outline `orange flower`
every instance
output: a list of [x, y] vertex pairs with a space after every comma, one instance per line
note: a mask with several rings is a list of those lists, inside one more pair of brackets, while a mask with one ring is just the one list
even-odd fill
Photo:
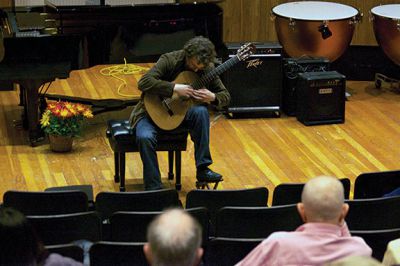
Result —
[[79, 103], [75, 103], [59, 101], [57, 102], [52, 102], [48, 103], [46, 111], [44, 112], [41, 120], [40, 121], [42, 127], [46, 133], [55, 135], [68, 136], [75, 136], [79, 135], [84, 118], [92, 118], [93, 116], [92, 112], [90, 108]]

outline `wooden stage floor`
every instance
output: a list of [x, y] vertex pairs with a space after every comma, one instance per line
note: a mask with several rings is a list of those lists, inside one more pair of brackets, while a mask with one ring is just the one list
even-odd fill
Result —
[[[352, 95], [346, 103], [346, 120], [344, 124], [305, 126], [292, 117], [288, 117], [283, 114], [280, 118], [263, 118], [229, 119], [218, 113], [212, 114], [211, 133], [211, 149], [214, 162], [212, 169], [224, 175], [224, 181], [220, 184], [219, 189], [235, 189], [265, 186], [269, 189], [271, 198], [274, 187], [281, 182], [304, 182], [312, 177], [323, 174], [350, 178], [353, 186], [356, 177], [363, 172], [369, 172], [400, 169], [400, 93], [387, 88], [375, 89], [373, 82], [359, 81], [347, 81], [347, 89]], [[22, 107], [18, 106], [19, 96], [18, 91], [0, 91], [0, 197], [6, 191], [10, 189], [40, 191], [47, 187], [80, 184], [92, 184], [96, 195], [99, 191], [118, 191], [118, 185], [113, 182], [113, 155], [105, 136], [106, 120], [113, 118], [128, 118], [131, 107], [124, 110], [104, 113], [94, 116], [85, 127], [82, 137], [75, 139], [73, 151], [64, 155], [51, 152], [46, 141], [38, 147], [29, 146], [27, 132], [14, 126], [13, 121], [21, 118]], [[59, 93], [58, 89], [69, 94], [81, 97], [94, 96], [109, 98], [114, 96], [118, 83], [110, 77], [100, 77], [96, 69], [72, 72], [70, 78], [52, 84], [56, 89], [51, 93]], [[182, 154], [182, 189], [180, 196], [183, 201], [187, 192], [195, 188], [195, 169], [193, 157], [193, 145], [189, 139], [188, 150]], [[127, 191], [142, 190], [142, 167], [139, 154], [127, 154]], [[159, 153], [160, 168], [165, 186], [174, 188], [174, 182], [167, 179], [167, 153]], [[134, 89], [126, 88], [125, 93], [137, 98]], [[132, 79], [129, 85], [135, 85]]]

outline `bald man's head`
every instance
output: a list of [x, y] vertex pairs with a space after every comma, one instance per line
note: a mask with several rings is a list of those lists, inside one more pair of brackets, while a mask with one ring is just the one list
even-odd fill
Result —
[[344, 217], [347, 213], [348, 205], [344, 203], [344, 189], [342, 184], [336, 177], [323, 176], [319, 176], [308, 181], [303, 188], [302, 197], [302, 202], [299, 206], [299, 211], [306, 223], [307, 222], [322, 222], [339, 224], [343, 221]]
[[145, 245], [145, 253], [151, 264], [155, 266], [162, 266], [167, 265], [171, 266], [192, 265], [197, 265], [200, 261], [203, 252], [201, 248], [202, 234], [202, 230], [198, 222], [182, 209], [171, 209], [158, 216], [150, 225], [147, 232], [148, 244]]

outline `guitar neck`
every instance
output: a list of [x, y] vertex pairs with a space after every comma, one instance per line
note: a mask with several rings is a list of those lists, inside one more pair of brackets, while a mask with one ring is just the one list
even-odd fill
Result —
[[234, 56], [217, 67], [210, 71], [206, 73], [200, 78], [193, 83], [192, 86], [195, 89], [200, 89], [202, 88], [216, 78], [216, 77], [224, 72], [240, 61], [238, 57], [239, 56]]

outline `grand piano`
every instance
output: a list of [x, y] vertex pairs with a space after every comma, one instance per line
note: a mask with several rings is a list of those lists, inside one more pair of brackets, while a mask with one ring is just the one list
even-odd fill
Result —
[[[28, 130], [30, 143], [34, 146], [43, 139], [43, 133], [39, 125], [43, 85], [56, 79], [68, 78], [71, 70], [82, 69], [101, 64], [122, 64], [125, 58], [128, 62], [155, 62], [162, 53], [181, 48], [185, 42], [193, 36], [200, 35], [206, 36], [214, 42], [218, 51], [223, 50], [222, 31], [222, 11], [215, 1], [207, 1], [190, 3], [189, 1], [181, 2], [168, 0], [163, 3], [159, 1], [142, 1], [138, 5], [132, 0], [127, 1], [95, 0], [75, 0], [61, 1], [57, 0], [43, 1], [43, 5], [22, 6], [18, 4], [18, 0], [14, 0], [5, 6], [0, 0], [0, 81], [6, 81], [20, 84], [20, 103], [23, 107], [22, 122], [24, 128]], [[157, 4], [142, 4], [150, 2]]]

